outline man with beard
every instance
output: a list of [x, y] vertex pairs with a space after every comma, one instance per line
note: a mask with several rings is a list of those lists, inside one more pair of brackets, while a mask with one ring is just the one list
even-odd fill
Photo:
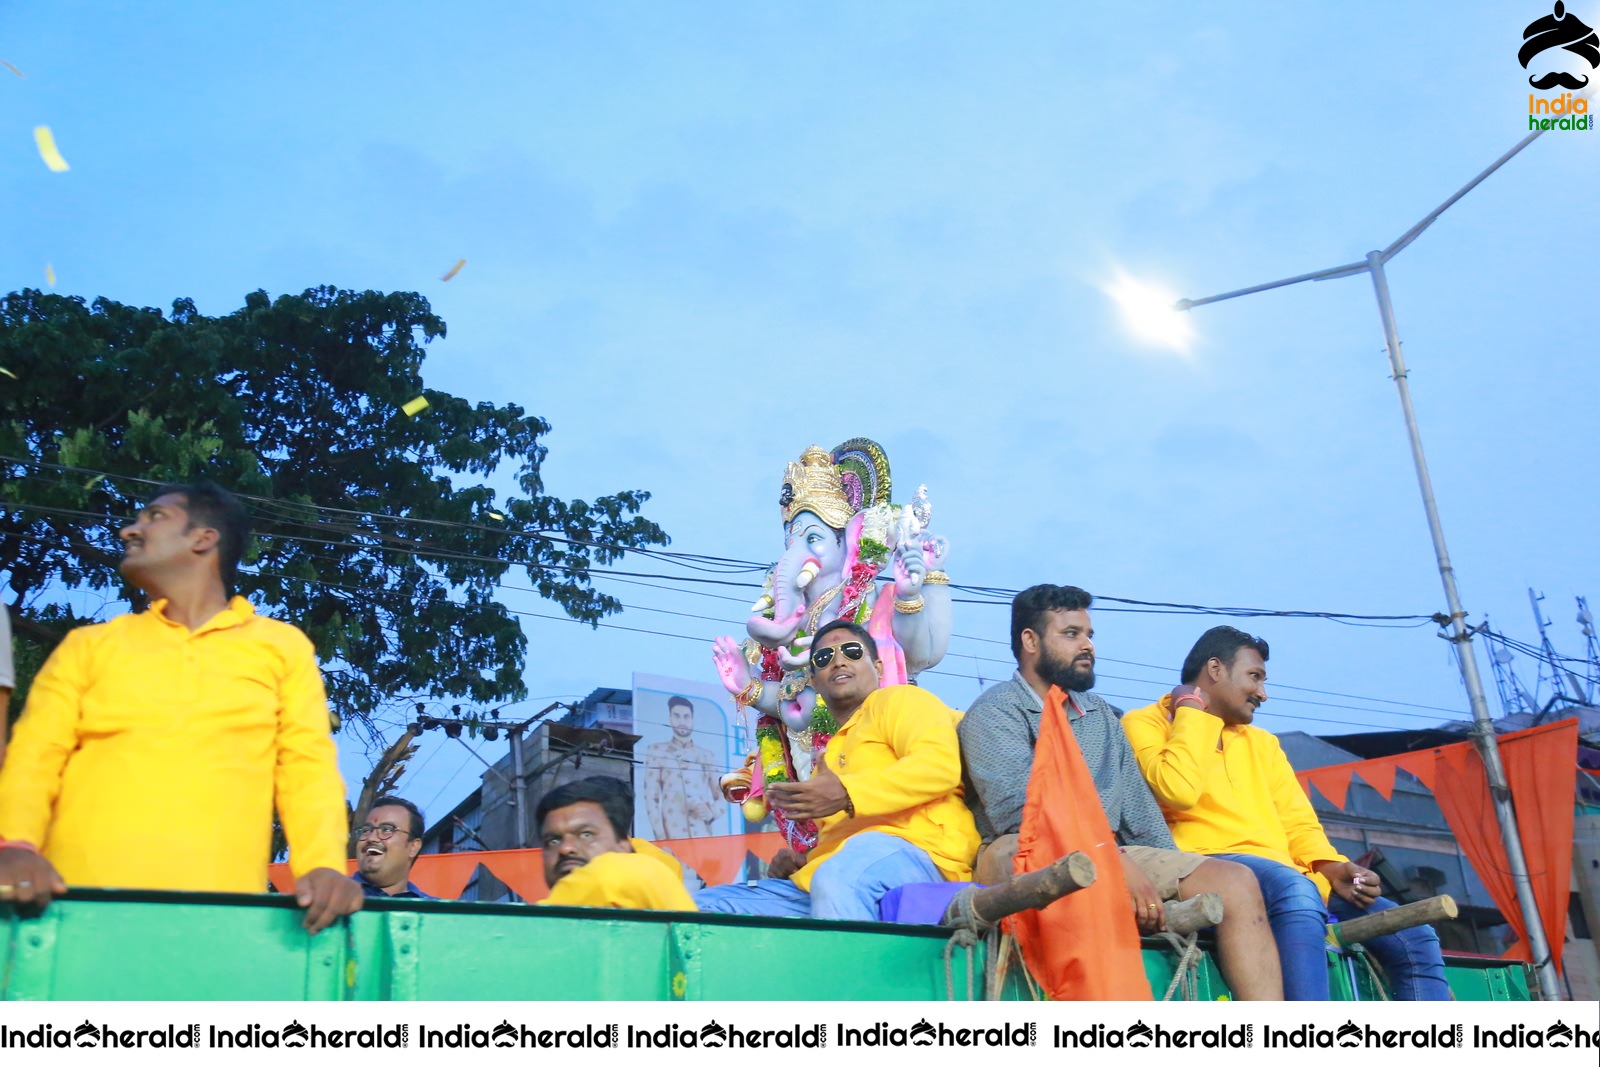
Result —
[[[1258, 878], [1281, 959], [1285, 995], [1291, 1000], [1327, 1000], [1329, 995], [1325, 932], [1329, 909], [1340, 920], [1396, 906], [1382, 897], [1378, 875], [1349, 861], [1332, 846], [1275, 735], [1252, 724], [1256, 709], [1265, 701], [1267, 642], [1230, 626], [1217, 626], [1202, 635], [1183, 662], [1179, 685], [1155, 704], [1130, 712], [1123, 724], [1141, 770], [1164, 811], [1177, 843], [1187, 849], [1244, 864]], [[1387, 970], [1396, 1000], [1450, 1000], [1438, 938], [1431, 926], [1421, 925], [1371, 939], [1363, 945]]]
[[720, 765], [710, 751], [693, 743], [695, 706], [688, 697], [673, 695], [667, 701], [669, 722], [673, 735], [670, 740], [646, 745], [643, 760], [644, 796], [646, 813], [654, 837], [659, 840], [711, 836], [715, 833], [715, 821], [727, 808], [719, 789]]
[[1118, 844], [1123, 873], [1141, 933], [1158, 933], [1165, 924], [1160, 902], [1214, 891], [1223, 898], [1224, 920], [1217, 928], [1219, 963], [1236, 1000], [1282, 1000], [1282, 981], [1271, 931], [1255, 877], [1241, 865], [1176, 851], [1163, 814], [1146, 784], [1119, 721], [1120, 711], [1093, 693], [1095, 653], [1089, 608], [1093, 597], [1078, 587], [1040, 584], [1023, 591], [1012, 602], [1011, 642], [1018, 668], [1012, 679], [991, 687], [978, 697], [959, 724], [967, 797], [984, 844], [977, 861], [976, 880], [989, 885], [1011, 877], [1040, 724], [1052, 686], [1064, 691], [1063, 708]]
[[354, 828], [352, 836], [356, 843], [357, 871], [352, 877], [366, 896], [387, 896], [393, 898], [434, 899], [409, 882], [409, 872], [422, 848], [424, 821], [422, 814], [415, 804], [397, 796], [381, 796], [374, 801], [364, 823]]
[[955, 725], [961, 714], [912, 684], [878, 688], [883, 668], [876, 644], [866, 627], [839, 618], [819, 628], [809, 649], [813, 684], [839, 725], [807, 781], [774, 783], [765, 792], [772, 805], [796, 820], [815, 820], [818, 825], [817, 844], [803, 857], [784, 849], [769, 866], [769, 876], [752, 885], [719, 886], [701, 891], [695, 898], [702, 911], [865, 921], [878, 921], [880, 901], [894, 889], [907, 884], [967, 880], [979, 841], [971, 814], [962, 799], [959, 747]]
[[326, 697], [312, 643], [293, 625], [258, 615], [247, 599], [230, 595], [249, 538], [248, 517], [238, 499], [213, 483], [163, 487], [119, 535], [126, 549], [120, 572], [149, 599], [148, 609], [69, 632], [37, 674], [0, 776], [0, 900], [44, 906], [69, 885], [224, 892], [259, 892], [267, 883], [275, 808], [288, 840], [296, 901], [305, 911], [304, 926], [313, 933], [361, 907], [364, 896], [345, 874], [348, 819]]
[[542, 904], [694, 912], [696, 906], [684, 887], [682, 866], [672, 856], [649, 842], [627, 837], [634, 818], [633, 792], [627, 782], [608, 777], [597, 776], [566, 782], [547, 793], [536, 806], [535, 817], [539, 827], [544, 875], [551, 892]]

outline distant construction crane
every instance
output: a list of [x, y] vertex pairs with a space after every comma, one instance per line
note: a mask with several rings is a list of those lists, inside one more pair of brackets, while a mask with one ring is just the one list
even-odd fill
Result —
[[1576, 597], [1579, 609], [1577, 619], [1585, 639], [1586, 672], [1585, 677], [1585, 698], [1587, 703], [1594, 704], [1597, 692], [1600, 692], [1600, 641], [1597, 640], [1593, 616], [1587, 604], [1586, 597]]
[[[1592, 614], [1584, 597], [1576, 597], [1578, 612], [1576, 618], [1586, 643], [1583, 658], [1564, 656], [1557, 651], [1550, 636], [1551, 624], [1540, 607], [1545, 596], [1529, 588], [1529, 598], [1539, 636], [1538, 646], [1519, 641], [1492, 629], [1486, 619], [1480, 631], [1490, 644], [1490, 662], [1505, 716], [1526, 714], [1535, 722], [1540, 721], [1559, 705], [1594, 706], [1600, 689], [1600, 642], [1597, 638]], [[1536, 676], [1532, 689], [1518, 677], [1513, 665], [1518, 652], [1534, 660]]]

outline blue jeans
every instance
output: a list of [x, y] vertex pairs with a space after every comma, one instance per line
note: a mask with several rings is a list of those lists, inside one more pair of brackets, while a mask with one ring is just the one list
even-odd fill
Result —
[[901, 838], [875, 831], [854, 834], [812, 874], [809, 893], [788, 879], [765, 878], [750, 886], [738, 884], [707, 888], [693, 896], [700, 911], [736, 914], [867, 921], [879, 921], [879, 901], [895, 887], [912, 883], [945, 881], [944, 876], [924, 851]]
[[[1280, 957], [1286, 1000], [1327, 1000], [1329, 996], [1326, 931], [1329, 909], [1338, 920], [1395, 907], [1395, 903], [1380, 897], [1367, 910], [1359, 909], [1334, 893], [1325, 907], [1316, 884], [1298, 870], [1262, 857], [1242, 854], [1226, 854], [1215, 857], [1246, 865], [1256, 874]], [[1432, 926], [1422, 925], [1365, 941], [1364, 946], [1388, 973], [1395, 1000], [1450, 1000], [1438, 937]]]

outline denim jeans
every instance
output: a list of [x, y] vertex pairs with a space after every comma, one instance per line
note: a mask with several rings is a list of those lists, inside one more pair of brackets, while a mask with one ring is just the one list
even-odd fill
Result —
[[[1334, 893], [1325, 907], [1316, 884], [1298, 870], [1262, 857], [1242, 854], [1225, 854], [1215, 857], [1246, 865], [1256, 874], [1280, 957], [1286, 1000], [1327, 1000], [1329, 996], [1326, 929], [1330, 908], [1334, 917], [1341, 920], [1397, 906], [1381, 897], [1367, 909], [1359, 909]], [[1395, 1000], [1450, 1000], [1438, 938], [1432, 927], [1424, 924], [1364, 942], [1364, 946], [1387, 972]]]
[[944, 876], [925, 852], [900, 837], [869, 830], [852, 836], [813, 873], [809, 893], [788, 879], [765, 878], [751, 886], [739, 884], [707, 888], [693, 896], [700, 911], [738, 914], [866, 921], [879, 921], [879, 901], [895, 887], [911, 883], [944, 881]]

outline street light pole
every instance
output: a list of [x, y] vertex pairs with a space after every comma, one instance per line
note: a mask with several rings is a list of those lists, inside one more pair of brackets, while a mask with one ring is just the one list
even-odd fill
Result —
[[1484, 766], [1511, 872], [1517, 900], [1526, 924], [1531, 956], [1537, 969], [1542, 996], [1548, 999], [1559, 999], [1560, 990], [1547, 937], [1532, 886], [1506, 775], [1481, 679], [1475, 653], [1444, 536], [1410, 394], [1407, 371], [1401, 349], [1381, 253], [1373, 251], [1368, 260], [1384, 330], [1386, 345], [1406, 424], [1418, 480], [1449, 612], [1452, 642], [1457, 646], [1457, 658], [1473, 716], [1473, 736]]
[[1501, 756], [1477, 664], [1475, 651], [1445, 540], [1411, 398], [1405, 366], [1385, 272], [1385, 264], [1407, 246], [1452, 205], [1539, 136], [1535, 130], [1388, 247], [1368, 254], [1365, 260], [1195, 300], [1179, 300], [1174, 307], [1179, 311], [1306, 281], [1323, 281], [1367, 272], [1372, 278], [1394, 382], [1398, 391], [1427, 520], [1449, 611], [1450, 641], [1456, 646], [1458, 663], [1472, 713], [1474, 741], [1482, 759], [1542, 997], [1553, 1000], [1561, 995], [1546, 933], [1537, 905]]

